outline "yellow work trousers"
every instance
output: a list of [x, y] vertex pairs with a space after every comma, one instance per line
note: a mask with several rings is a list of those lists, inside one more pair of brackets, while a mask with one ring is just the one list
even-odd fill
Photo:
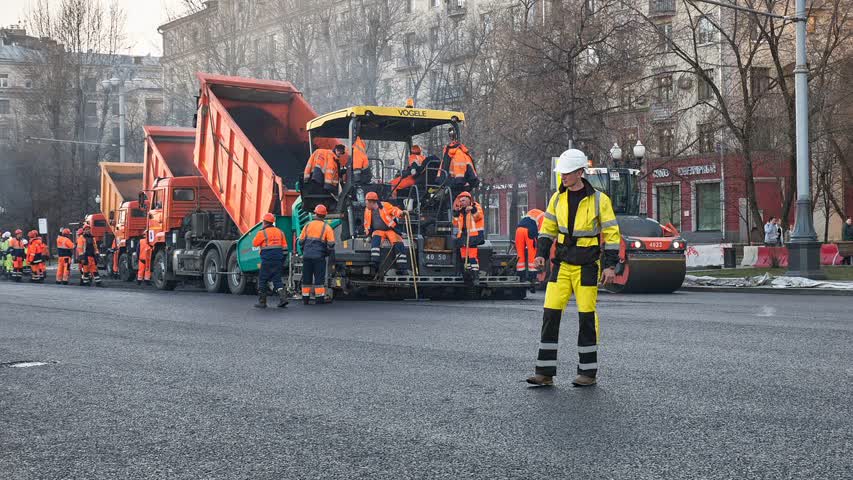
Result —
[[579, 319], [577, 345], [579, 360], [576, 373], [592, 377], [596, 376], [598, 367], [597, 354], [599, 331], [598, 317], [596, 312], [597, 288], [599, 273], [599, 262], [586, 265], [574, 265], [566, 263], [556, 264], [547, 285], [544, 305], [543, 322], [535, 372], [542, 375], [556, 376], [559, 330], [562, 312], [574, 293], [576, 301]]

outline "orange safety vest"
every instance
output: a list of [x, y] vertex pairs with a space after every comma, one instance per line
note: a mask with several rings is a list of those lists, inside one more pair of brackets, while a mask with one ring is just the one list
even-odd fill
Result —
[[323, 174], [324, 180], [324, 184], [337, 187], [339, 183], [339, 167], [338, 162], [333, 151], [328, 149], [316, 149], [309, 158], [303, 173], [303, 181], [307, 183], [311, 179], [313, 171], [319, 168]]
[[27, 251], [27, 261], [32, 264], [38, 257], [46, 252], [45, 246], [43, 242], [40, 237], [35, 237], [30, 241]]
[[[386, 202], [380, 202], [380, 206], [377, 210], [383, 223], [385, 224], [388, 230], [392, 230], [397, 226], [396, 218], [402, 215], [402, 210]], [[372, 233], [372, 220], [373, 210], [366, 208], [365, 210], [364, 223], [364, 231], [369, 234]]]
[[145, 236], [140, 239], [139, 248], [139, 254], [138, 256], [139, 260], [146, 262], [150, 260], [151, 256], [152, 250], [151, 246]]
[[424, 162], [426, 157], [422, 155], [410, 154], [409, 157], [409, 167], [416, 165], [419, 167], [423, 165], [423, 161]]
[[525, 215], [537, 222], [537, 228], [542, 229], [542, 224], [544, 220], [544, 212], [538, 209], [532, 209]]
[[[86, 249], [87, 243], [85, 235], [80, 235], [77, 239], [77, 254], [79, 258], [86, 254]], [[97, 242], [94, 237], [90, 237], [92, 238], [92, 255], [97, 256], [99, 253]]]
[[356, 137], [352, 151], [352, 167], [354, 171], [363, 170], [369, 168], [369, 160], [366, 151], [366, 146], [364, 142], [360, 137]]
[[25, 250], [23, 245], [22, 240], [14, 237], [9, 240], [9, 249], [12, 250], [12, 256], [15, 258], [23, 258], [25, 255]]
[[470, 213], [461, 209], [454, 219], [454, 229], [456, 233], [456, 238], [462, 238], [464, 230], [467, 230], [471, 236], [479, 235], [484, 229], [484, 217], [482, 208], [480, 204], [474, 201], [472, 205], [474, 211]]
[[468, 153], [467, 149], [464, 145], [460, 145], [459, 148], [455, 149], [455, 153], [451, 156], [450, 167], [449, 165], [450, 176], [453, 178], [463, 178], [466, 176], [467, 168], [469, 164], [475, 176], [477, 175], [472, 159]]
[[68, 238], [61, 235], [57, 237], [56, 246], [57, 244], [57, 255], [60, 257], [70, 257], [73, 255], [74, 243]]
[[306, 258], [321, 258], [329, 254], [334, 251], [334, 244], [335, 242], [333, 230], [324, 220], [314, 219], [302, 230], [300, 237], [300, 241], [302, 245], [303, 256]]
[[287, 247], [286, 239], [283, 232], [275, 226], [270, 226], [265, 228], [264, 228], [257, 233], [253, 240], [253, 246], [258, 247], [262, 250], [271, 249], [282, 249]]

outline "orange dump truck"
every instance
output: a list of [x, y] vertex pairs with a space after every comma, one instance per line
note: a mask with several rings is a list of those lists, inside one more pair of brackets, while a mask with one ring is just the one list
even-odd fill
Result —
[[143, 165], [136, 163], [124, 163], [100, 162], [101, 174], [100, 180], [101, 188], [101, 212], [107, 220], [108, 230], [104, 239], [104, 244], [111, 248], [102, 250], [107, 253], [105, 261], [106, 270], [123, 280], [129, 281], [135, 278], [135, 264], [130, 260], [144, 232], [146, 221], [145, 212], [140, 208], [136, 197], [142, 188], [143, 174]]

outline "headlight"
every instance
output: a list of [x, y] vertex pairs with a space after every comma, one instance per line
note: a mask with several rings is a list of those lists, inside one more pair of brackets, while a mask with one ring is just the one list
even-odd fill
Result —
[[636, 240], [632, 242], [632, 244], [633, 248], [638, 249], [642, 248], [642, 243], [638, 240]]
[[672, 243], [672, 247], [676, 249], [682, 248], [680, 247], [682, 246], [681, 243], [679, 241], [673, 241]]

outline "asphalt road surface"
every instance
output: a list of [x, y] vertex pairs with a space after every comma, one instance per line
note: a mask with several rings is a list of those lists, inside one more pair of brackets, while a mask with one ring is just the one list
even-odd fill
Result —
[[696, 478], [853, 479], [853, 321], [851, 297], [692, 293], [601, 297], [600, 385], [585, 389], [571, 388], [577, 315], [567, 313], [556, 388], [528, 388], [522, 379], [532, 373], [541, 315], [541, 297], [519, 302], [337, 302], [331, 305], [258, 311], [250, 307], [255, 298], [184, 291], [164, 293], [147, 289], [15, 284], [0, 282], [0, 362], [41, 361], [48, 365], [25, 368], [0, 368], [0, 473], [1, 479], [200, 478], [352, 479], [357, 478], [692, 479]]

